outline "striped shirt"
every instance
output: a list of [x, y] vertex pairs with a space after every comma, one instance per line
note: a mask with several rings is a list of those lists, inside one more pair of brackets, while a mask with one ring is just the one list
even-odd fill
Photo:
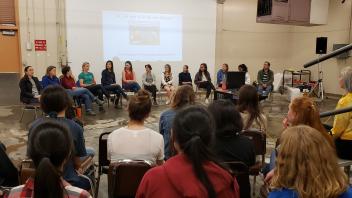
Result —
[[263, 73], [262, 80], [263, 83], [267, 83], [269, 80], [269, 73], [264, 71]]
[[[18, 186], [12, 189], [11, 190], [9, 196], [8, 194], [8, 198], [29, 198], [33, 197], [34, 189], [34, 180], [31, 178], [29, 178], [24, 185]], [[72, 186], [64, 180], [62, 180], [64, 188], [65, 188], [64, 193], [64, 197], [62, 198], [92, 198], [90, 194], [86, 191], [82, 189]]]

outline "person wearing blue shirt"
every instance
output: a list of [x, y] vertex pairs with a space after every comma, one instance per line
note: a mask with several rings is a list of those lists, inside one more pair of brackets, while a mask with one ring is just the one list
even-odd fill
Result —
[[164, 140], [164, 152], [165, 160], [169, 159], [173, 155], [172, 151], [171, 136], [171, 130], [173, 121], [177, 111], [178, 110], [187, 105], [191, 105], [195, 103], [195, 94], [192, 87], [187, 85], [183, 85], [178, 87], [171, 103], [171, 108], [163, 112], [160, 117], [159, 126], [159, 131], [161, 135], [162, 133]]
[[352, 191], [349, 185], [349, 180], [343, 170], [339, 166], [335, 148], [327, 141], [325, 135], [310, 126], [302, 125], [287, 128], [282, 134], [280, 138], [280, 146], [278, 150], [278, 154], [276, 163], [277, 167], [271, 180], [265, 180], [270, 183], [271, 192], [269, 194], [269, 198], [327, 198], [352, 198]]
[[217, 73], [217, 86], [220, 87], [221, 87], [223, 82], [226, 82], [226, 76], [229, 69], [228, 66], [228, 64], [224, 63], [223, 65], [222, 63], [222, 67]]
[[106, 63], [106, 67], [102, 72], [101, 82], [104, 89], [117, 95], [117, 99], [115, 99], [115, 106], [116, 108], [119, 101], [121, 95], [127, 100], [128, 98], [126, 94], [122, 89], [120, 85], [116, 83], [116, 79], [114, 70], [113, 63], [110, 59]]
[[43, 76], [42, 81], [42, 85], [43, 89], [44, 89], [50, 85], [59, 86], [60, 86], [60, 80], [57, 78], [56, 73], [56, 67], [54, 66], [49, 66], [48, 68], [47, 66], [46, 74], [47, 75]]

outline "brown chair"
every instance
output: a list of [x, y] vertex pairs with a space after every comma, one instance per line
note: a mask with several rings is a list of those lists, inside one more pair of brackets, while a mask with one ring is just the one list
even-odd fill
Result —
[[109, 198], [129, 198], [135, 197], [138, 187], [145, 173], [152, 167], [151, 164], [146, 161], [134, 160], [125, 160], [110, 164], [108, 178], [108, 190]]
[[266, 145], [266, 134], [258, 130], [247, 130], [243, 132], [243, 135], [247, 136], [248, 138], [252, 140], [255, 148], [255, 154], [261, 156], [261, 161], [258, 162], [254, 165], [250, 167], [249, 168], [249, 174], [252, 176], [254, 176], [253, 183], [253, 196], [255, 195], [255, 191], [256, 177], [257, 176], [259, 175], [261, 170], [265, 163]]
[[112, 132], [103, 132], [99, 137], [99, 147], [98, 166], [98, 174], [96, 187], [95, 194], [96, 192], [95, 197], [98, 198], [100, 179], [100, 178], [102, 174], [108, 174], [110, 162], [110, 160], [108, 160], [107, 153], [107, 141], [108, 135]]
[[229, 168], [232, 175], [235, 176], [240, 188], [240, 197], [243, 198], [250, 198], [251, 196], [250, 192], [251, 190], [249, 176], [249, 170], [248, 166], [244, 163], [239, 161], [233, 161], [229, 162], [224, 162], [225, 165]]
[[19, 174], [20, 182], [21, 185], [26, 183], [26, 182], [30, 177], [34, 177], [35, 173], [35, 168], [32, 160], [30, 159], [26, 159], [21, 162]]

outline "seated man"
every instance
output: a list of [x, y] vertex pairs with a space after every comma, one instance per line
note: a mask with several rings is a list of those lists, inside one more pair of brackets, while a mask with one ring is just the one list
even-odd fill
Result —
[[273, 87], [274, 78], [274, 74], [272, 70], [270, 70], [270, 62], [266, 61], [265, 60], [263, 67], [263, 69], [259, 71], [257, 76], [258, 86], [258, 94], [262, 96], [266, 96], [272, 91]]

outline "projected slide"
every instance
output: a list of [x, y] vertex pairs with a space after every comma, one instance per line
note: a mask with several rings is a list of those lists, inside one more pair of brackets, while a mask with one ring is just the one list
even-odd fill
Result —
[[121, 60], [144, 61], [182, 61], [182, 15], [151, 14], [147, 13], [127, 12], [107, 11], [103, 11], [103, 38], [104, 56], [105, 60], [116, 58]]

